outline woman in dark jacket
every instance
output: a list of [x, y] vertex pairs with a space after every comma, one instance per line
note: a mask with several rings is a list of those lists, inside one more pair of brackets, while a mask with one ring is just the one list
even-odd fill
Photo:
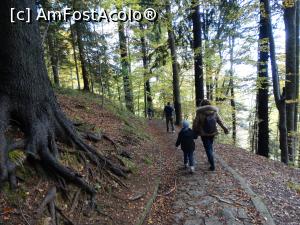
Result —
[[192, 129], [189, 128], [189, 124], [188, 121], [183, 121], [183, 127], [179, 133], [178, 136], [176, 144], [176, 148], [177, 147], [180, 145], [182, 150], [184, 154], [184, 162], [185, 168], [189, 168], [187, 167], [190, 166], [190, 172], [193, 173], [194, 173], [195, 170], [194, 165], [194, 156], [195, 144], [194, 139], [197, 139], [197, 134], [194, 133]]

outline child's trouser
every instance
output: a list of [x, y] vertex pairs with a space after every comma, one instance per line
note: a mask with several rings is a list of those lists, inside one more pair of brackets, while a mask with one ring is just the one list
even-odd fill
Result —
[[187, 165], [185, 164], [189, 163], [189, 166], [194, 166], [194, 151], [183, 151], [184, 155], [184, 164]]

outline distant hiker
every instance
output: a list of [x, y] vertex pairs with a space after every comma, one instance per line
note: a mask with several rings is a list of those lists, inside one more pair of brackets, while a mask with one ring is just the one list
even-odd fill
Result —
[[147, 115], [149, 120], [152, 120], [153, 116], [153, 111], [149, 106], [147, 110]]
[[219, 109], [215, 106], [211, 106], [211, 103], [207, 100], [202, 100], [201, 104], [200, 102], [200, 107], [198, 107], [196, 113], [196, 117], [193, 122], [193, 131], [198, 134], [201, 138], [207, 155], [208, 160], [210, 164], [210, 170], [213, 171], [215, 170], [215, 166], [213, 152], [213, 145], [214, 137], [218, 134], [217, 125], [218, 123], [227, 135], [229, 133], [228, 129], [224, 125], [218, 113]]
[[172, 131], [174, 134], [175, 130], [173, 122], [173, 117], [174, 109], [171, 105], [170, 102], [168, 102], [164, 109], [164, 115], [166, 119], [167, 132], [169, 132], [169, 122], [171, 125]]
[[189, 168], [187, 167], [190, 166], [190, 172], [193, 173], [194, 173], [195, 169], [194, 164], [194, 156], [195, 144], [194, 139], [197, 139], [197, 135], [198, 136], [193, 130], [189, 128], [189, 124], [188, 121], [183, 121], [182, 126], [183, 126], [180, 132], [179, 132], [176, 144], [176, 148], [177, 147], [180, 145], [184, 155], [184, 164], [185, 168]]

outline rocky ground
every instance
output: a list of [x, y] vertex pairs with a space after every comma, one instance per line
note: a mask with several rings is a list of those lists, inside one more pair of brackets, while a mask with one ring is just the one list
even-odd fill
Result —
[[[217, 160], [216, 171], [212, 172], [208, 170], [209, 166], [200, 140], [197, 140], [196, 161], [196, 173], [191, 175], [187, 170], [183, 169], [182, 152], [175, 149], [174, 144], [176, 140], [177, 134], [166, 133], [163, 122], [153, 122], [150, 126], [155, 127], [155, 134], [159, 140], [164, 141], [161, 149], [167, 168], [172, 168], [175, 172], [163, 175], [163, 179], [170, 181], [175, 180], [177, 183], [168, 189], [175, 190], [168, 196], [159, 196], [153, 206], [149, 217], [146, 223], [151, 224], [206, 225], [237, 224], [274, 224], [273, 218], [277, 224], [299, 224], [300, 211], [298, 207], [299, 199], [299, 194], [296, 189], [288, 188], [289, 184], [299, 184], [299, 170], [289, 168], [282, 164], [271, 161], [247, 152], [244, 150], [225, 145], [216, 145], [215, 150], [222, 163]], [[269, 200], [281, 195], [284, 191], [288, 199], [284, 199], [279, 197], [273, 202]], [[257, 180], [261, 181], [259, 185], [254, 185]], [[161, 185], [165, 189], [166, 184]], [[267, 193], [274, 192], [269, 196]], [[267, 174], [274, 174], [271, 177]], [[289, 207], [290, 212], [286, 211]], [[285, 178], [284, 174], [288, 174]]]

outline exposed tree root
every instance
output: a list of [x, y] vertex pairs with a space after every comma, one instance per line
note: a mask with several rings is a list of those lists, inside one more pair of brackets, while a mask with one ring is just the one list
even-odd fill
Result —
[[102, 140], [102, 136], [97, 134], [94, 134], [90, 132], [85, 132], [87, 133], [82, 134], [82, 137], [86, 139], [94, 142], [98, 142]]
[[78, 201], [81, 191], [80, 189], [75, 193], [72, 204], [70, 211], [70, 213], [74, 213], [73, 212], [77, 206], [78, 205]]
[[[126, 177], [126, 169], [113, 163], [94, 148], [85, 143], [78, 134], [72, 124], [65, 116], [54, 99], [48, 102], [24, 107], [24, 104], [10, 105], [9, 99], [0, 96], [0, 172], [0, 183], [8, 180], [12, 188], [17, 187], [17, 181], [15, 173], [16, 165], [9, 160], [8, 155], [8, 151], [18, 148], [23, 148], [27, 154], [44, 168], [54, 174], [54, 177], [61, 178], [76, 185], [94, 197], [96, 190], [89, 184], [77, 173], [61, 164], [59, 160], [59, 150], [56, 143], [56, 138], [66, 143], [75, 145], [80, 152], [80, 154], [85, 160], [85, 156], [94, 164], [99, 168], [109, 171], [118, 176]], [[19, 122], [17, 124], [25, 134], [25, 140], [17, 141], [9, 146], [6, 141], [5, 132], [11, 120]], [[91, 134], [87, 134], [90, 140], [98, 141], [101, 138]], [[12, 113], [15, 111], [19, 113]], [[13, 116], [18, 115], [17, 118]]]
[[107, 135], [103, 134], [102, 137], [108, 141], [112, 143], [112, 144], [115, 148], [117, 150], [118, 154], [120, 154], [119, 151], [118, 145], [117, 145], [115, 141], [114, 141], [109, 137]]
[[37, 214], [40, 215], [42, 214], [47, 205], [54, 201], [56, 196], [56, 187], [52, 187], [47, 193], [45, 197], [37, 211]]
[[59, 214], [66, 223], [64, 224], [72, 225], [74, 224], [69, 218], [65, 216], [63, 212], [60, 208], [56, 206], [55, 202], [56, 192], [56, 187], [52, 187], [48, 192], [46, 196], [42, 202], [38, 210], [37, 211], [37, 219], [39, 218], [47, 206], [51, 216], [52, 224], [57, 225], [59, 224], [58, 217], [57, 213], [58, 214]]
[[68, 217], [64, 215], [63, 211], [58, 207], [55, 205], [55, 209], [57, 213], [58, 212], [64, 220], [66, 223], [64, 224], [69, 225], [74, 225], [74, 224]]

